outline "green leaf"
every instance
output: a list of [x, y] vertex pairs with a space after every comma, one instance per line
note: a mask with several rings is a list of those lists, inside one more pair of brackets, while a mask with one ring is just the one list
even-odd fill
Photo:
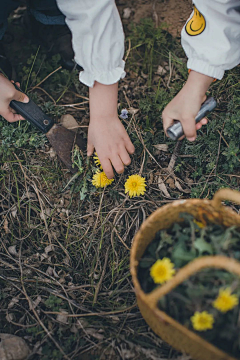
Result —
[[172, 259], [174, 263], [177, 267], [180, 267], [184, 265], [184, 263], [191, 261], [196, 257], [196, 255], [195, 251], [188, 251], [183, 243], [179, 243], [175, 248], [172, 253]]
[[200, 255], [201, 255], [205, 252], [206, 252], [212, 255], [213, 253], [213, 249], [212, 245], [207, 242], [202, 238], [197, 239], [194, 243], [194, 247], [198, 250]]

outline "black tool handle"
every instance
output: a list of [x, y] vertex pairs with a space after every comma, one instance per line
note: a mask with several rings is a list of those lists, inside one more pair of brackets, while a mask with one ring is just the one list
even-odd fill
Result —
[[[46, 133], [51, 129], [54, 124], [54, 121], [49, 117], [31, 100], [27, 103], [20, 102], [15, 100], [10, 101], [10, 105], [16, 112], [22, 116], [38, 129], [44, 133]], [[14, 83], [15, 88], [19, 91], [24, 92], [15, 84]]]
[[[196, 123], [200, 122], [201, 118], [202, 119], [210, 112], [215, 108], [217, 104], [216, 100], [212, 97], [210, 97], [204, 102], [199, 111], [195, 119]], [[167, 131], [168, 136], [173, 140], [177, 140], [182, 136], [184, 135], [183, 129], [181, 123], [178, 121], [173, 125], [168, 128]]]

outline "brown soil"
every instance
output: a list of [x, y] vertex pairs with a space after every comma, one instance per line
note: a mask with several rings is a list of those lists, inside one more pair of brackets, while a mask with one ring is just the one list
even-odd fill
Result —
[[129, 8], [131, 11], [130, 18], [123, 20], [124, 23], [129, 22], [139, 22], [142, 18], [151, 17], [155, 20], [157, 25], [159, 25], [162, 23], [166, 23], [169, 31], [173, 37], [180, 37], [181, 30], [190, 14], [192, 10], [192, 0], [151, 0], [118, 0], [117, 3], [121, 17], [123, 16], [124, 9]]

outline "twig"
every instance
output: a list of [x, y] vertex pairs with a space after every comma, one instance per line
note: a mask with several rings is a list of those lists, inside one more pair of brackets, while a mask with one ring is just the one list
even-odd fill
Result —
[[98, 210], [97, 215], [97, 216], [94, 227], [92, 233], [93, 235], [96, 228], [100, 212], [101, 208], [104, 195], [105, 189], [107, 187], [104, 187], [100, 201]]
[[33, 60], [31, 68], [28, 75], [27, 82], [25, 88], [25, 93], [27, 90], [28, 86], [31, 74], [32, 74], [32, 72], [37, 56], [40, 49], [40, 45], [39, 44], [37, 51]]
[[220, 154], [221, 143], [222, 135], [223, 130], [225, 125], [225, 121], [224, 121], [221, 131], [219, 139], [218, 151], [215, 167], [215, 174], [216, 176], [218, 162]]
[[124, 246], [129, 252], [130, 250], [130, 248], [126, 245], [124, 241], [119, 234], [116, 228], [113, 229], [119, 239]]
[[169, 87], [169, 86], [171, 80], [172, 75], [172, 71], [171, 56], [171, 52], [169, 52], [169, 76], [167, 84], [168, 89]]
[[25, 178], [27, 178], [30, 182], [32, 181], [33, 187], [37, 195], [40, 207], [41, 207], [41, 211], [44, 222], [46, 229], [48, 237], [50, 243], [51, 245], [51, 236], [48, 229], [48, 225], [46, 219], [44, 211], [42, 204], [42, 200], [39, 193], [38, 189], [34, 181], [32, 180], [30, 180], [26, 174], [18, 157], [14, 152], [15, 157], [16, 157], [20, 167], [23, 173]]
[[[161, 166], [154, 157], [147, 148], [141, 135], [138, 131], [137, 129], [135, 115], [133, 114], [132, 116], [134, 129], [136, 132], [139, 139], [142, 144], [142, 145], [152, 160], [158, 165], [161, 170], [162, 168]], [[131, 107], [131, 105], [127, 96], [126, 92], [123, 89], [123, 92], [129, 108]]]
[[[69, 317], [83, 317], [96, 316], [100, 316], [113, 315], [123, 313], [127, 311], [131, 310], [136, 307], [137, 307], [137, 303], [136, 303], [131, 306], [127, 308], [120, 310], [105, 312], [98, 312], [92, 313], [78, 314], [72, 315], [74, 314], [67, 314], [64, 316]], [[55, 315], [61, 314], [60, 312], [42, 311], [43, 313], [48, 314], [57, 314]]]
[[53, 71], [49, 74], [42, 80], [36, 85], [32, 88], [29, 90], [32, 91], [40, 85], [52, 75], [56, 72], [60, 70], [61, 68], [62, 70], [62, 66], [59, 66], [58, 68]]
[[153, 19], [155, 22], [155, 27], [158, 28], [158, 16], [156, 10], [156, 0], [154, 0], [152, 5], [153, 15]]
[[109, 251], [109, 247], [108, 247], [106, 252], [104, 265], [100, 279], [96, 287], [93, 301], [93, 307], [97, 301], [98, 294], [100, 290], [102, 282], [103, 282], [103, 279], [105, 275], [108, 259]]
[[46, 333], [47, 335], [52, 341], [62, 354], [66, 360], [71, 360], [65, 353], [61, 347], [58, 343], [52, 336], [41, 320], [39, 316], [32, 303], [32, 301], [29, 297], [26, 291], [23, 279], [23, 271], [21, 261], [21, 253], [22, 241], [20, 246], [19, 253], [19, 265], [21, 277], [20, 276], [22, 288], [25, 296], [28, 302], [30, 310], [33, 312], [36, 318], [43, 329]]
[[64, 107], [72, 107], [85, 104], [89, 103], [89, 101], [82, 101], [84, 102], [69, 104], [61, 104], [55, 106]]
[[143, 159], [139, 173], [140, 177], [142, 174], [145, 161], [146, 154], [146, 150], [144, 149]]
[[125, 63], [130, 53], [131, 49], [131, 40], [129, 37], [128, 42], [128, 49], [125, 57], [124, 59]]
[[177, 141], [177, 142], [174, 149], [170, 160], [168, 165], [167, 170], [170, 172], [168, 173], [172, 173], [180, 150], [181, 149], [182, 141]]
[[56, 103], [53, 97], [44, 89], [38, 86], [34, 86], [36, 87], [33, 89], [37, 89], [43, 92], [53, 101], [54, 105], [56, 105]]

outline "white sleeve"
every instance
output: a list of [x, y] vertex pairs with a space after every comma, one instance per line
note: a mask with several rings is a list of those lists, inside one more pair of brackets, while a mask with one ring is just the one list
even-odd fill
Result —
[[193, 12], [182, 30], [182, 45], [188, 58], [187, 67], [198, 72], [220, 80], [223, 76], [225, 70], [229, 70], [240, 63], [240, 0], [194, 0], [195, 7]]
[[123, 56], [124, 54], [124, 35], [121, 20], [114, 0], [56, 0], [60, 9], [66, 17], [66, 22], [72, 33], [72, 37], [73, 49], [75, 53], [75, 61], [84, 69], [79, 76], [80, 81], [92, 88], [95, 81], [107, 85], [113, 84], [125, 76]]

